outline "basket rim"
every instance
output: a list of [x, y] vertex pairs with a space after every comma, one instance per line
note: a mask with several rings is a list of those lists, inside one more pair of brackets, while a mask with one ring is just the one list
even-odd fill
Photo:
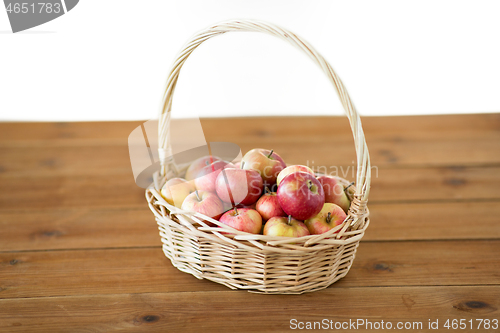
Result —
[[[259, 234], [254, 234], [237, 230], [203, 214], [192, 211], [187, 211], [176, 207], [168, 203], [162, 196], [159, 190], [165, 182], [166, 177], [160, 177], [157, 171], [153, 177], [155, 180], [146, 190], [146, 198], [151, 209], [156, 217], [157, 223], [164, 223], [163, 219], [168, 219], [171, 223], [175, 223], [177, 228], [197, 234], [201, 236], [213, 235], [216, 239], [225, 241], [241, 247], [245, 247], [243, 242], [247, 242], [261, 249], [281, 247], [293, 250], [301, 250], [305, 251], [318, 250], [318, 246], [346, 245], [360, 240], [369, 224], [369, 208], [365, 206], [362, 219], [362, 224], [353, 230], [348, 230], [356, 220], [353, 218], [351, 210], [349, 210], [346, 219], [340, 224], [326, 233], [315, 235], [309, 235], [298, 237], [272, 236]], [[335, 176], [337, 178], [348, 184], [350, 183], [341, 177]], [[203, 221], [208, 221], [217, 227], [210, 226]], [[349, 190], [351, 198], [353, 194], [353, 190]], [[163, 178], [163, 181], [158, 181], [158, 177]], [[194, 220], [195, 223], [190, 222], [188, 219]], [[241, 242], [239, 245], [233, 242]]]

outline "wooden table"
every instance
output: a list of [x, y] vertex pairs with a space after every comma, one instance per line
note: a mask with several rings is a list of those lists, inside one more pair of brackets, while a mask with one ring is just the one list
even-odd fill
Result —
[[[332, 326], [363, 319], [375, 325], [422, 322], [422, 330], [414, 326], [409, 331], [429, 331], [428, 324], [437, 320], [440, 330], [463, 332], [500, 331], [479, 326], [479, 319], [500, 320], [500, 114], [439, 116], [371, 117], [362, 119], [374, 169], [370, 199], [371, 223], [360, 245], [354, 264], [346, 277], [325, 290], [302, 295], [264, 295], [232, 290], [212, 282], [198, 279], [175, 269], [163, 254], [156, 224], [146, 204], [143, 190], [134, 184], [128, 155], [127, 136], [141, 122], [29, 123], [0, 123], [0, 331], [91, 332], [114, 331], [181, 332], [288, 331], [314, 321]], [[204, 119], [202, 123], [208, 141], [227, 141], [237, 143], [243, 152], [255, 147], [273, 147], [289, 164], [308, 163], [315, 166], [353, 167], [355, 158], [352, 136], [346, 119], [338, 117], [307, 117], [285, 118], [266, 118]], [[447, 319], [462, 321], [467, 329], [444, 329]], [[360, 332], [370, 327], [358, 326]]]

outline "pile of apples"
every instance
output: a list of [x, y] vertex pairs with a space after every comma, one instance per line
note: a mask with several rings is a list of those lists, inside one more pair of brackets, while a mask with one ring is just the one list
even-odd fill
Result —
[[[234, 164], [213, 156], [201, 157], [190, 164], [184, 178], [174, 178], [167, 181], [160, 192], [168, 203], [182, 209], [201, 213], [235, 229], [245, 232], [275, 236], [297, 237], [324, 233], [344, 222], [350, 203], [344, 187], [337, 178], [326, 175], [316, 176], [309, 167], [302, 165], [287, 166], [281, 157], [274, 150], [260, 149], [252, 149], [244, 155], [242, 161]], [[207, 224], [213, 225], [207, 220]]]

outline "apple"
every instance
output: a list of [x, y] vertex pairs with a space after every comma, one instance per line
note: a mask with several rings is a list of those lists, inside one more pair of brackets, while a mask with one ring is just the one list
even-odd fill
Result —
[[311, 234], [322, 234], [339, 225], [345, 220], [347, 216], [343, 209], [339, 206], [335, 204], [331, 203], [325, 203], [321, 211], [315, 216], [311, 218], [304, 221], [304, 222], [308, 229]]
[[288, 175], [282, 179], [277, 191], [278, 202], [285, 213], [299, 220], [306, 220], [318, 214], [321, 210], [323, 206], [325, 198], [323, 188], [317, 179], [309, 173], [298, 171]]
[[217, 177], [215, 184], [216, 193], [222, 201], [236, 205], [240, 204], [243, 205], [251, 205], [257, 201], [262, 193], [263, 183], [262, 179], [257, 171], [232, 168], [228, 168], [222, 170]]
[[260, 149], [252, 149], [246, 153], [242, 160], [243, 169], [249, 170], [253, 170], [258, 171], [263, 181], [268, 184], [272, 184], [276, 182], [276, 179], [280, 171], [284, 169], [286, 165], [282, 158], [276, 153], [272, 150]]
[[222, 202], [216, 194], [211, 192], [205, 191], [200, 191], [196, 190], [196, 191], [188, 195], [184, 200], [182, 204], [181, 209], [185, 210], [194, 211], [210, 217], [214, 219], [218, 219], [224, 211], [224, 207]]
[[344, 187], [336, 177], [325, 175], [317, 177], [317, 178], [321, 185], [325, 194], [325, 203], [333, 203], [339, 206], [343, 209], [346, 214], [350, 205], [350, 201], [345, 192]]
[[267, 221], [264, 227], [263, 232], [264, 235], [273, 236], [296, 237], [300, 237], [305, 236], [310, 234], [305, 224], [304, 223], [293, 218], [290, 214], [288, 217], [273, 217]]
[[292, 165], [283, 169], [278, 175], [276, 182], [279, 185], [282, 179], [288, 175], [294, 172], [301, 171], [308, 173], [312, 175], [315, 175], [313, 171], [313, 170], [306, 166], [302, 165]]
[[255, 234], [259, 234], [262, 228], [262, 219], [259, 213], [255, 210], [247, 208], [243, 208], [237, 209], [236, 207], [233, 209], [228, 211], [221, 216], [219, 220], [220, 222], [233, 228], [241, 231]]
[[181, 178], [173, 178], [169, 180], [164, 184], [160, 191], [161, 194], [169, 204], [173, 205], [178, 208], [181, 208], [183, 202], [186, 197], [191, 193], [195, 191], [195, 187], [190, 182], [185, 179]]
[[266, 193], [259, 198], [255, 206], [255, 208], [259, 213], [262, 217], [264, 221], [266, 221], [273, 217], [278, 216], [288, 216], [283, 210], [279, 204], [276, 192], [270, 192], [267, 186], [265, 190]]
[[212, 192], [215, 192], [215, 182], [219, 174], [223, 168], [234, 168], [234, 165], [232, 163], [221, 160], [218, 160], [208, 165], [201, 169], [194, 180], [194, 183], [197, 189], [200, 190]]
[[185, 177], [186, 180], [191, 180], [195, 179], [198, 174], [202, 169], [216, 161], [220, 160], [222, 159], [216, 156], [215, 156], [207, 155], [209, 156], [204, 156], [197, 159], [192, 162], [189, 166], [186, 172]]

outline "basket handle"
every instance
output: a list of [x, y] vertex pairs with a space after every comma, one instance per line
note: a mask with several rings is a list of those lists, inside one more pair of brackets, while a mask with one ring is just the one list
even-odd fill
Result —
[[281, 38], [304, 52], [321, 68], [333, 85], [349, 120], [353, 135], [357, 157], [357, 166], [356, 189], [353, 202], [359, 215], [359, 209], [363, 212], [368, 198], [371, 176], [371, 171], [369, 155], [360, 118], [343, 84], [329, 63], [308, 43], [290, 31], [272, 24], [253, 20], [232, 20], [217, 24], [203, 30], [191, 38], [179, 54], [172, 67], [168, 77], [160, 108], [159, 127], [159, 155], [161, 166], [160, 175], [164, 175], [172, 168], [177, 169], [172, 158], [167, 158], [171, 155], [171, 145], [169, 133], [172, 100], [180, 70], [189, 56], [197, 47], [210, 38], [232, 31], [263, 32]]

